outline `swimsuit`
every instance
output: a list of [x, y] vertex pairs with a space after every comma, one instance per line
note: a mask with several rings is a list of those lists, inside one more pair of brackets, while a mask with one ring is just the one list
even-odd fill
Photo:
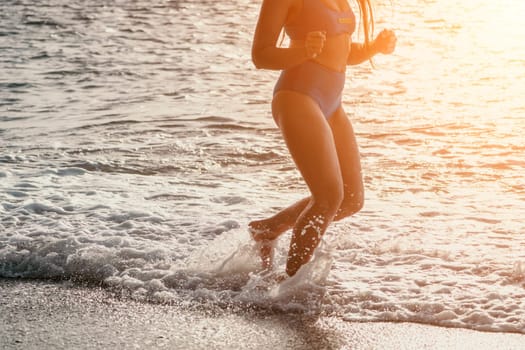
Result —
[[[337, 109], [341, 105], [342, 91], [344, 87], [345, 77], [345, 72], [335, 71], [312, 60], [308, 60], [300, 64], [282, 71], [274, 89], [274, 96], [278, 91], [289, 90], [308, 95], [316, 101], [327, 120]], [[285, 31], [292, 40], [304, 40], [308, 32], [315, 31], [325, 31], [327, 38], [345, 33], [352, 34], [355, 29], [355, 14], [350, 10], [340, 12], [327, 7], [322, 0], [303, 0], [303, 6], [296, 20], [285, 26]]]
[[351, 9], [340, 12], [326, 6], [323, 0], [303, 0], [303, 5], [301, 11], [297, 17], [292, 23], [288, 23], [285, 27], [286, 32], [292, 40], [304, 40], [309, 32], [314, 31], [326, 31], [327, 37], [334, 36], [345, 33], [351, 34], [355, 29], [355, 16]]

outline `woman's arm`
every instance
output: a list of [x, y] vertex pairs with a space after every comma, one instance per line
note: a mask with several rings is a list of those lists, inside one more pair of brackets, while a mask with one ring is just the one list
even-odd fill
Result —
[[279, 70], [283, 70], [301, 63], [316, 56], [322, 49], [324, 42], [324, 34], [318, 32], [312, 33], [313, 40], [305, 40], [305, 46], [289, 48], [281, 48], [277, 47], [277, 43], [279, 36], [294, 2], [294, 0], [264, 0], [260, 12], [259, 17], [254, 36], [252, 47], [252, 60], [256, 68]]
[[368, 60], [369, 60], [378, 53], [389, 54], [394, 51], [397, 39], [394, 32], [390, 30], [385, 29], [378, 35], [368, 47], [362, 43], [352, 43], [351, 46], [350, 52], [348, 56], [347, 63], [349, 65], [356, 65]]

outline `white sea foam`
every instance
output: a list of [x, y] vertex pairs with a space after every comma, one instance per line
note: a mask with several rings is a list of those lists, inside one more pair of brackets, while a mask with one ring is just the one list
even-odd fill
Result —
[[[194, 249], [181, 259], [174, 259], [168, 246], [161, 242], [134, 238], [127, 235], [122, 236], [120, 229], [115, 230], [112, 236], [94, 237], [87, 235], [75, 235], [66, 231], [44, 234], [36, 232], [12, 235], [3, 239], [0, 251], [1, 273], [4, 277], [69, 278], [97, 281], [110, 287], [126, 289], [134, 299], [162, 302], [172, 302], [182, 297], [194, 301], [203, 300], [220, 304], [250, 304], [272, 309], [299, 312], [332, 312], [349, 320], [411, 321], [452, 326], [462, 326], [484, 330], [521, 332], [523, 328], [523, 292], [509, 284], [504, 288], [492, 288], [490, 284], [476, 284], [472, 276], [464, 281], [458, 279], [451, 284], [445, 279], [440, 282], [438, 276], [433, 270], [440, 267], [438, 263], [430, 263], [436, 256], [435, 252], [419, 251], [417, 257], [410, 258], [399, 245], [395, 250], [359, 249], [350, 260], [339, 259], [340, 251], [329, 242], [318, 250], [312, 263], [305, 265], [294, 277], [277, 284], [278, 276], [283, 273], [287, 236], [283, 237], [277, 248], [275, 272], [261, 273], [256, 247], [244, 230], [233, 228], [200, 245], [200, 249]], [[129, 219], [158, 222], [138, 211], [122, 214], [118, 221]], [[517, 263], [509, 273], [509, 282], [523, 282], [521, 263]], [[407, 268], [414, 271], [420, 268], [421, 276], [414, 272], [406, 273]], [[343, 265], [357, 263], [348, 271]], [[54, 214], [63, 214], [56, 210], [48, 211]], [[41, 215], [37, 209], [34, 214]]]

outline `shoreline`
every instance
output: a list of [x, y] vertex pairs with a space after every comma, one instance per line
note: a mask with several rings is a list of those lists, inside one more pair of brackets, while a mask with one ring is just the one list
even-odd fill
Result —
[[370, 323], [346, 322], [334, 317], [309, 318], [298, 314], [272, 314], [254, 310], [240, 311], [203, 307], [197, 310], [175, 305], [153, 304], [119, 298], [107, 290], [101, 288], [85, 287], [74, 283], [34, 280], [0, 279], [0, 348], [5, 349], [181, 349], [324, 349], [328, 350], [345, 349], [488, 349], [525, 349], [525, 334], [505, 333], [488, 333], [464, 329], [447, 328], [411, 323]]

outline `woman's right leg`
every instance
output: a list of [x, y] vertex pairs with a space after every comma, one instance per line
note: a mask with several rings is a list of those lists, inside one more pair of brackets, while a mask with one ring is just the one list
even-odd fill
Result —
[[310, 260], [326, 229], [333, 219], [343, 199], [343, 181], [336, 148], [331, 128], [318, 106], [310, 97], [292, 91], [282, 91], [275, 94], [272, 106], [274, 115], [278, 123], [287, 146], [294, 161], [303, 178], [308, 186], [311, 193], [310, 199], [297, 218], [293, 230], [287, 262], [286, 271], [290, 276], [295, 274], [301, 266]]

